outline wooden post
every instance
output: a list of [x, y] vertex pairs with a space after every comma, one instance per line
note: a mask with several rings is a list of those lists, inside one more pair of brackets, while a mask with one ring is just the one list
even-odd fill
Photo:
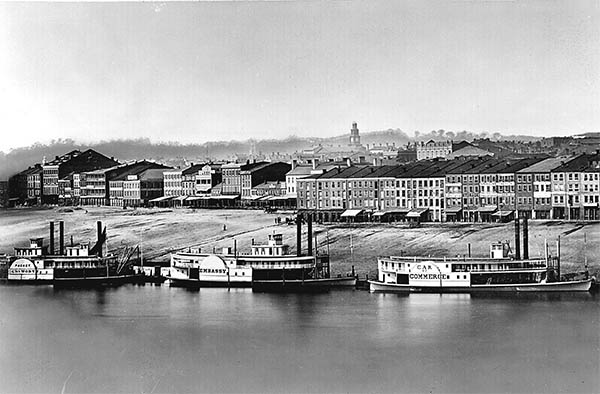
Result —
[[523, 220], [523, 259], [525, 260], [529, 259], [528, 238], [528, 221], [527, 217], [524, 217]]
[[54, 231], [54, 222], [50, 222], [50, 237], [49, 241], [50, 245], [49, 246], [49, 253], [50, 255], [54, 255]]
[[515, 260], [519, 260], [521, 259], [520, 246], [520, 231], [519, 218], [517, 217], [514, 222], [515, 240]]
[[560, 276], [561, 278], [560, 271], [560, 261], [561, 257], [560, 256], [561, 252], [560, 247], [560, 235], [558, 235], [557, 242], [557, 271], [558, 281], [560, 281]]
[[301, 240], [302, 234], [301, 235], [302, 227], [302, 222], [301, 224], [302, 217], [299, 213], [296, 217], [297, 235], [296, 233], [297, 239], [297, 245], [296, 243], [297, 249], [297, 255], [299, 258], [302, 254]]

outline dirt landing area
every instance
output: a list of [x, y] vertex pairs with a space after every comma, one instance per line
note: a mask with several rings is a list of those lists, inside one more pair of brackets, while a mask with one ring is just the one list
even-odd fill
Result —
[[[65, 224], [65, 243], [69, 244], [72, 235], [75, 242], [96, 242], [96, 221], [100, 220], [107, 228], [109, 250], [117, 252], [124, 246], [142, 245], [144, 255], [147, 260], [168, 260], [170, 252], [199, 246], [208, 253], [233, 244], [235, 238], [239, 253], [248, 253], [252, 241], [264, 243], [268, 234], [275, 231], [284, 235], [284, 241], [296, 250], [296, 226], [285, 224], [285, 218], [292, 215], [281, 213], [270, 214], [249, 210], [131, 209], [127, 210], [103, 207], [77, 209], [16, 209], [0, 211], [0, 253], [12, 254], [14, 246], [26, 246], [30, 237], [44, 237], [47, 244], [49, 236], [49, 221], [63, 220]], [[344, 274], [350, 272], [353, 264], [358, 275], [374, 277], [376, 271], [376, 257], [388, 255], [415, 255], [448, 256], [467, 255], [470, 243], [472, 256], [488, 256], [490, 242], [508, 240], [514, 248], [514, 224], [431, 224], [412, 229], [405, 225], [397, 224], [313, 225], [317, 248], [321, 253], [330, 252], [333, 274]], [[544, 239], [548, 239], [553, 254], [556, 248], [556, 240], [560, 234], [563, 272], [583, 271], [586, 258], [591, 272], [597, 274], [600, 269], [600, 224], [529, 221], [529, 253], [531, 257], [543, 255]], [[306, 229], [304, 225], [302, 248], [307, 251]], [[281, 218], [282, 224], [275, 224], [277, 216]], [[58, 230], [55, 237], [58, 245]]]

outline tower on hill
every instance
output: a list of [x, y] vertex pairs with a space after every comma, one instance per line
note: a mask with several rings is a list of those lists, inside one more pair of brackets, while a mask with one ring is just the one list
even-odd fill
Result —
[[357, 127], [357, 123], [353, 121], [352, 126], [352, 127], [350, 131], [350, 145], [353, 146], [361, 146], [360, 141], [359, 130]]

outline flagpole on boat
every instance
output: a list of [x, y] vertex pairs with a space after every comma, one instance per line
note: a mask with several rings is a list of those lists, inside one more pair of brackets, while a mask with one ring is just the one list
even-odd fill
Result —
[[560, 276], [561, 278], [560, 271], [560, 261], [561, 257], [560, 242], [560, 235], [559, 233], [557, 240], [557, 271], [558, 281], [560, 281]]
[[350, 245], [351, 261], [352, 265], [354, 265], [353, 254], [353, 243], [352, 232], [350, 235]]
[[588, 262], [587, 257], [587, 233], [584, 232], [584, 265], [585, 269], [586, 279], [589, 277]]

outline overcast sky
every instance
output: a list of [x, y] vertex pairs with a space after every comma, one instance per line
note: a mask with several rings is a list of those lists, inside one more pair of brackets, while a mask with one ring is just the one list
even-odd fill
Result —
[[147, 137], [156, 141], [201, 142], [215, 140], [301, 136], [328, 136], [346, 133], [354, 120], [362, 131], [398, 128], [408, 132], [438, 129], [557, 135], [600, 130], [600, 1], [380, 1], [354, 1], [165, 3], [0, 3], [0, 151], [65, 137], [84, 142], [127, 137]]

